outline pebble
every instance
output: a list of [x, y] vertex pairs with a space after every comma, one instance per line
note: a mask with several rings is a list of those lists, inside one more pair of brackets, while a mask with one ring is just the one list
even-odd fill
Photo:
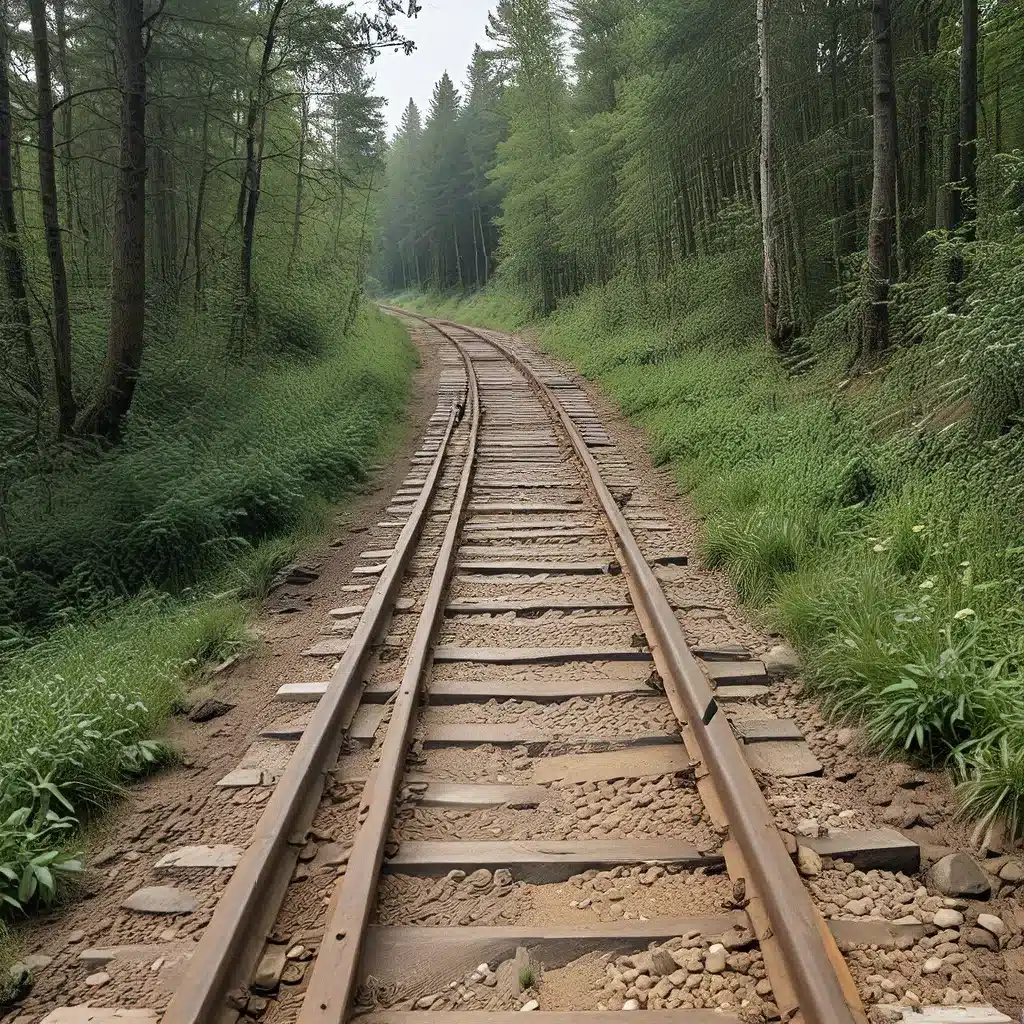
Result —
[[968, 945], [975, 947], [983, 947], [988, 948], [994, 951], [998, 951], [999, 945], [998, 940], [994, 934], [983, 928], [978, 927], [974, 927], [967, 930], [964, 937]]
[[998, 938], [1004, 936], [1007, 930], [1003, 921], [995, 915], [983, 913], [978, 916], [977, 923], [979, 927], [984, 929]]
[[803, 819], [798, 822], [796, 826], [796, 830], [797, 834], [808, 837], [813, 837], [819, 835], [819, 824], [817, 819], [811, 818], [809, 819]]
[[933, 922], [935, 926], [941, 929], [960, 927], [964, 922], [964, 915], [958, 911], [953, 909], [943, 907], [936, 911], [934, 915]]
[[726, 951], [724, 945], [717, 943], [710, 947], [705, 957], [704, 968], [707, 973], [714, 974], [720, 974], [726, 969]]
[[640, 1010], [640, 1004], [637, 999], [628, 999], [623, 1003], [622, 1010]]
[[539, 1002], [535, 999], [531, 999], [520, 1008], [520, 1012], [527, 1012], [534, 1011], [539, 1009]]
[[81, 942], [85, 937], [85, 932], [79, 929], [78, 930], [74, 930], [68, 934], [67, 939], [68, 944], [76, 944]]
[[933, 974], [939, 971], [943, 965], [942, 959], [937, 957], [929, 957], [924, 963], [921, 969], [923, 974]]
[[99, 972], [88, 976], [85, 980], [85, 984], [91, 987], [98, 988], [104, 986], [110, 982], [111, 976], [105, 972]]
[[798, 846], [798, 869], [801, 875], [811, 878], [820, 876], [822, 869], [822, 859], [818, 853], [809, 847], [805, 846]]

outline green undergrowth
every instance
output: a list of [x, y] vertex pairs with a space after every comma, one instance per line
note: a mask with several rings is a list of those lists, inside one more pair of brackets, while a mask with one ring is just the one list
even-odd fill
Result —
[[155, 738], [193, 685], [206, 682], [203, 667], [245, 647], [250, 601], [266, 595], [276, 572], [322, 531], [333, 504], [365, 480], [370, 462], [388, 454], [407, 401], [416, 355], [404, 330], [391, 318], [366, 309], [349, 336], [324, 341], [317, 353], [252, 361], [232, 376], [213, 364], [201, 369], [222, 376], [204, 380], [195, 368], [181, 367], [177, 377], [158, 362], [153, 373], [166, 381], [150, 381], [128, 436], [116, 450], [77, 459], [60, 473], [26, 480], [7, 503], [0, 595], [0, 621], [5, 629], [0, 667], [0, 898], [9, 916], [51, 901], [80, 866], [76, 845], [79, 825], [114, 796], [121, 785], [171, 755]]
[[[945, 308], [945, 273], [928, 275], [928, 264], [898, 294], [893, 316], [901, 343], [875, 371], [850, 375], [849, 306], [823, 318], [792, 361], [782, 362], [763, 343], [756, 239], [747, 249], [724, 251], [683, 265], [667, 280], [643, 288], [622, 279], [566, 302], [548, 320], [531, 325], [546, 350], [575, 363], [645, 429], [656, 463], [670, 464], [703, 518], [705, 561], [728, 571], [743, 601], [789, 637], [805, 655], [810, 685], [838, 720], [861, 724], [876, 749], [954, 772], [967, 814], [981, 819], [1003, 814], [1018, 834], [1024, 831], [1024, 592], [1024, 399], [1024, 346], [1018, 330], [1024, 308], [1024, 243], [968, 246], [969, 286], [955, 315]], [[444, 309], [471, 324], [522, 322], [516, 308], [490, 321], [491, 296]], [[937, 245], [932, 267], [949, 264]]]

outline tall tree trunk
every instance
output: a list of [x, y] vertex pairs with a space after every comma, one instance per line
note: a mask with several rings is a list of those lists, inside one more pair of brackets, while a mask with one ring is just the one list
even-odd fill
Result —
[[204, 283], [203, 276], [203, 221], [205, 214], [205, 203], [209, 166], [209, 104], [212, 99], [213, 88], [211, 84], [207, 97], [207, 103], [204, 107], [203, 116], [201, 162], [199, 179], [197, 188], [195, 218], [193, 228], [193, 245], [195, 266], [194, 283], [194, 301], [196, 312], [202, 308]]
[[296, 259], [301, 249], [301, 235], [305, 148], [309, 114], [309, 100], [304, 90], [301, 95], [301, 107], [298, 158], [296, 177], [296, 190], [292, 242], [287, 271], [290, 277]]
[[889, 320], [888, 299], [892, 273], [892, 247], [896, 209], [897, 134], [891, 15], [891, 0], [872, 0], [873, 134], [873, 180], [867, 252], [867, 303], [864, 317], [861, 354], [870, 360], [885, 351], [889, 344]]
[[770, 0], [757, 0], [757, 37], [759, 64], [759, 82], [761, 117], [760, 128], [760, 189], [763, 256], [763, 291], [765, 334], [767, 342], [774, 347], [780, 347], [779, 315], [780, 297], [777, 212], [774, 182], [774, 146], [770, 86], [769, 32]]
[[121, 84], [120, 155], [112, 236], [111, 309], [107, 352], [95, 398], [82, 417], [79, 431], [116, 440], [134, 396], [144, 345], [146, 266], [145, 268], [146, 88], [143, 0], [115, 0], [117, 47], [122, 79]]
[[268, 97], [267, 92], [270, 60], [275, 46], [277, 21], [287, 0], [275, 0], [271, 11], [255, 91], [251, 94], [246, 124], [245, 143], [246, 161], [239, 202], [239, 216], [242, 224], [241, 271], [241, 289], [240, 302], [243, 315], [247, 308], [252, 289], [252, 262], [256, 216], [259, 199]]
[[54, 146], [54, 116], [45, 0], [30, 0], [29, 4], [33, 41], [39, 125], [38, 154], [41, 201], [47, 254], [50, 270], [54, 323], [52, 338], [55, 388], [58, 408], [57, 429], [59, 436], [72, 432], [77, 409], [73, 391], [71, 345], [72, 332], [67, 279], [58, 210]]
[[974, 223], [976, 214], [978, 105], [978, 49], [979, 5], [978, 0], [963, 0], [962, 8], [963, 26], [960, 66], [960, 102], [959, 119], [960, 167], [962, 186], [958, 208], [959, 217], [955, 227], [963, 226], [965, 235], [970, 240], [974, 235]]
[[17, 332], [20, 336], [25, 362], [25, 387], [37, 403], [42, 397], [43, 391], [40, 365], [33, 338], [31, 316], [27, 295], [24, 253], [18, 231], [14, 199], [14, 181], [11, 142], [12, 137], [8, 69], [10, 53], [7, 3], [3, 2], [0, 12], [0, 227], [4, 232], [3, 253], [9, 299]]

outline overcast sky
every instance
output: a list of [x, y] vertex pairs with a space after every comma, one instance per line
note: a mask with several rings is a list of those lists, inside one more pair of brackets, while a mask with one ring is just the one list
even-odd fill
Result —
[[488, 12], [497, 0], [420, 0], [423, 8], [415, 20], [398, 19], [402, 32], [416, 42], [416, 49], [409, 57], [400, 52], [385, 51], [369, 70], [376, 78], [376, 92], [386, 98], [389, 133], [393, 132], [410, 97], [414, 99], [425, 115], [434, 84], [446, 70], [460, 89], [476, 43], [486, 44], [485, 28]]

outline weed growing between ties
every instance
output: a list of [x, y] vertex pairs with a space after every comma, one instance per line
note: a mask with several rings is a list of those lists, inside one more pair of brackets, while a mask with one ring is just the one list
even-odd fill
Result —
[[[647, 433], [656, 462], [671, 465], [705, 521], [704, 556], [728, 571], [744, 601], [782, 628], [805, 653], [811, 685], [839, 719], [863, 724], [870, 742], [887, 753], [951, 769], [960, 785], [965, 813], [983, 819], [1004, 815], [1017, 834], [1024, 832], [1024, 592], [1024, 429], [1024, 345], [1015, 326], [1024, 303], [1024, 247], [979, 242], [967, 247], [970, 292], [957, 316], [945, 311], [945, 273], [923, 273], [899, 292], [893, 324], [919, 344], [896, 348], [872, 374], [848, 378], [843, 330], [846, 306], [823, 318], [806, 343], [807, 364], [794, 376], [763, 344], [756, 237], [748, 243], [709, 254], [642, 288], [623, 278], [569, 300], [547, 320], [534, 325], [546, 350], [570, 360], [598, 382]], [[498, 293], [444, 306], [445, 314], [469, 323], [487, 322]], [[508, 307], [491, 325], [521, 322], [519, 309]], [[934, 254], [938, 270], [949, 264], [947, 250]]]
[[369, 464], [390, 442], [407, 397], [415, 355], [404, 331], [394, 320], [366, 310], [351, 335], [328, 342], [320, 325], [321, 355], [271, 360], [210, 381], [184, 367], [155, 364], [142, 389], [130, 436], [108, 453], [82, 457], [61, 471], [28, 477], [8, 495], [3, 555], [0, 559], [0, 619], [5, 629], [0, 666], [0, 901], [9, 913], [52, 901], [67, 878], [80, 869], [74, 832], [82, 819], [111, 798], [122, 784], [170, 756], [154, 739], [202, 666], [246, 645], [247, 600], [264, 598], [278, 569], [321, 531], [333, 502], [364, 480]]

